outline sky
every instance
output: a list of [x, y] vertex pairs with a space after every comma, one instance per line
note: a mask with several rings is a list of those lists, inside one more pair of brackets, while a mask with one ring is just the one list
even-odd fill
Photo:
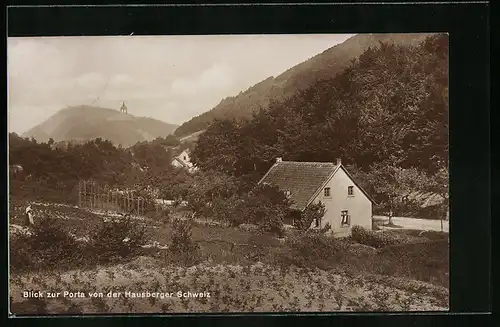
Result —
[[353, 36], [345, 34], [297, 35], [242, 35], [188, 36], [129, 36], [8, 38], [7, 51], [8, 97], [8, 131], [22, 133], [47, 119], [58, 111], [68, 106], [87, 105], [119, 109], [123, 100], [127, 105], [129, 114], [137, 116], [150, 117], [178, 125], [214, 107], [225, 97], [234, 96], [266, 78], [278, 75], [290, 68]]

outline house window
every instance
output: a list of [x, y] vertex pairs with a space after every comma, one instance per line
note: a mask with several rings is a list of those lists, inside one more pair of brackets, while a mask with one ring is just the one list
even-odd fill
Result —
[[354, 196], [354, 190], [353, 186], [348, 186], [348, 196]]
[[343, 210], [342, 212], [341, 210], [341, 225], [342, 227], [346, 227], [350, 226], [350, 217], [347, 210]]
[[183, 157], [184, 159], [185, 162], [187, 159], [187, 157], [186, 156]]
[[331, 196], [330, 189], [329, 187], [328, 187], [324, 189], [324, 195], [325, 197], [329, 197]]

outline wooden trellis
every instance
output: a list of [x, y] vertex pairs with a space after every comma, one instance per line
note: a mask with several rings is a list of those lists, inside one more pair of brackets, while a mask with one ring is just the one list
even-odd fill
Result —
[[78, 206], [93, 209], [114, 211], [122, 213], [132, 213], [134, 215], [144, 215], [145, 209], [145, 201], [142, 197], [135, 195], [129, 191], [121, 191], [107, 187], [109, 186], [103, 186], [93, 181], [79, 181], [78, 186]]

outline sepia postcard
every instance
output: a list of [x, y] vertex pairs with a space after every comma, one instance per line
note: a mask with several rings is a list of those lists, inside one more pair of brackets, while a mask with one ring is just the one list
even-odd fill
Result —
[[448, 110], [448, 33], [410, 34], [320, 34], [16, 37], [7, 38], [8, 83], [9, 291], [11, 316], [48, 315], [333, 312], [408, 312], [449, 310]]

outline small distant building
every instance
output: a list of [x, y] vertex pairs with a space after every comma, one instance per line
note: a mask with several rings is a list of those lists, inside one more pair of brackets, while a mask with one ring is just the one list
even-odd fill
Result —
[[190, 151], [189, 149], [185, 149], [178, 155], [173, 158], [172, 163], [171, 163], [174, 167], [187, 169], [189, 172], [193, 172], [197, 170], [197, 168], [191, 163], [190, 158]]
[[[320, 202], [325, 205], [325, 214], [321, 219], [312, 223], [311, 228], [322, 229], [326, 224], [330, 224], [333, 235], [342, 237], [350, 235], [352, 226], [356, 225], [372, 230], [372, 206], [374, 202], [370, 196], [353, 178], [347, 171], [339, 159], [336, 164], [327, 162], [305, 162], [287, 161], [277, 158], [276, 162], [258, 183], [261, 184], [266, 183], [282, 190], [292, 202], [291, 209], [297, 214], [303, 211], [311, 204]], [[291, 215], [284, 224], [294, 225], [294, 219]]]

